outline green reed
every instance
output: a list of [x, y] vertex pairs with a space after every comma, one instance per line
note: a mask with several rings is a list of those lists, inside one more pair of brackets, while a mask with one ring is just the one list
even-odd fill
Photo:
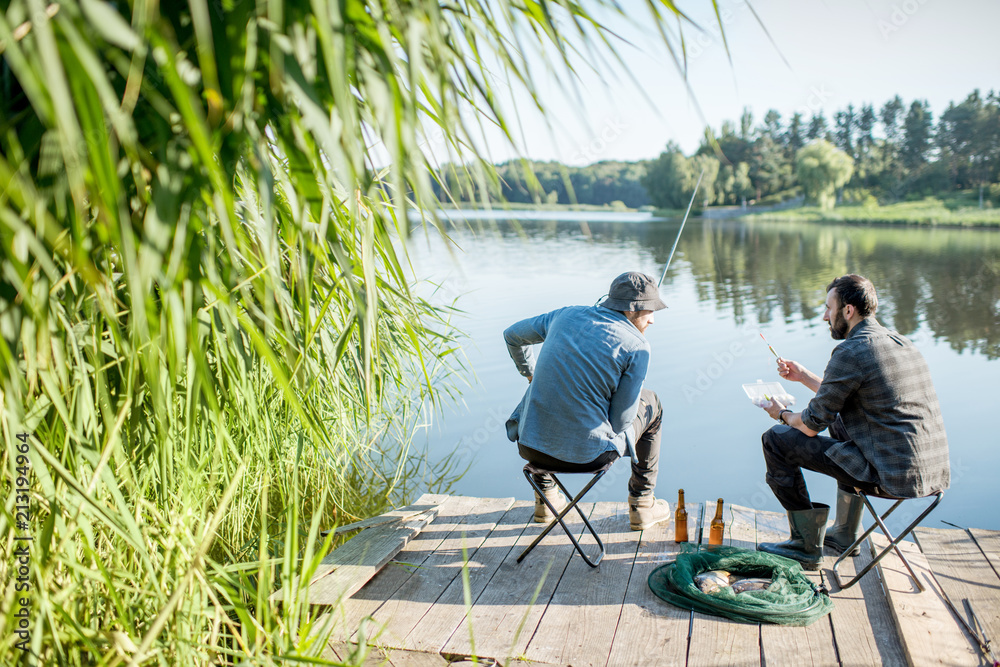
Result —
[[[409, 445], [425, 414], [453, 394], [462, 356], [449, 311], [417, 296], [404, 246], [412, 210], [434, 223], [429, 143], [440, 137], [449, 156], [467, 162], [484, 189], [497, 179], [473, 147], [481, 125], [496, 126], [511, 142], [515, 129], [499, 106], [494, 73], [527, 88], [542, 109], [526, 60], [544, 49], [571, 72], [574, 45], [609, 47], [611, 35], [587, 9], [564, 1], [512, 5], [480, 2], [275, 2], [271, 0], [195, 0], [185, 3], [14, 0], [0, 14], [0, 430], [5, 445], [0, 459], [9, 480], [17, 476], [18, 433], [30, 433], [30, 523], [17, 524], [15, 493], [5, 498], [0, 527], [9, 554], [18, 536], [31, 536], [30, 645], [23, 651], [14, 632], [20, 602], [11, 559], [1, 561], [0, 662], [54, 665], [155, 665], [260, 664], [327, 661], [325, 618], [305, 603], [309, 573], [335, 543], [320, 531], [384, 510], [429, 485], [444, 491], [453, 475], [446, 463], [430, 471]], [[647, 8], [658, 18], [680, 16], [671, 3], [651, 0]], [[624, 12], [608, 1], [594, 0], [594, 12]], [[292, 592], [281, 605], [268, 600], [278, 586]]]

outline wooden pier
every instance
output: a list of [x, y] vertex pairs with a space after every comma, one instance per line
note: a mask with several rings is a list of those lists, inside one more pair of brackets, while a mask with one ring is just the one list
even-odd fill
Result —
[[[344, 661], [357, 650], [368, 650], [365, 666], [432, 667], [482, 665], [724, 665], [987, 665], [980, 651], [944, 604], [945, 592], [960, 610], [963, 598], [970, 600], [989, 637], [1000, 638], [1000, 532], [918, 529], [918, 544], [904, 543], [927, 590], [918, 594], [897, 556], [891, 555], [854, 587], [838, 592], [830, 571], [832, 556], [815, 576], [833, 590], [834, 612], [808, 627], [743, 624], [680, 609], [657, 598], [646, 584], [651, 570], [676, 556], [672, 522], [639, 533], [629, 530], [626, 503], [601, 502], [582, 505], [607, 546], [607, 556], [597, 569], [587, 566], [558, 527], [520, 565], [515, 558], [544, 526], [532, 522], [533, 503], [509, 499], [424, 495], [417, 505], [438, 506], [430, 524], [425, 514], [403, 549], [361, 587], [360, 581], [340, 604], [331, 606], [323, 620], [337, 624], [326, 657]], [[758, 542], [788, 538], [785, 515], [726, 505], [725, 544], [754, 548]], [[690, 540], [707, 539], [703, 505], [688, 504]], [[870, 548], [840, 567], [842, 576], [872, 559]], [[377, 558], [374, 547], [363, 547], [356, 558]], [[574, 524], [579, 535], [584, 526], [577, 516]], [[582, 544], [597, 549], [588, 534]]]

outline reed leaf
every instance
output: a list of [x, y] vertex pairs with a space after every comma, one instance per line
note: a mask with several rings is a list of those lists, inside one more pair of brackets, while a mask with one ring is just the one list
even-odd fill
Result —
[[[278, 585], [304, 593], [315, 565], [336, 543], [319, 532], [404, 502], [421, 487], [445, 491], [456, 473], [447, 461], [429, 465], [409, 444], [426, 411], [454, 394], [462, 357], [452, 311], [420, 297], [405, 252], [412, 214], [441, 230], [430, 185], [438, 167], [425, 139], [440, 132], [450, 157], [466, 161], [484, 189], [497, 178], [475, 147], [483, 124], [497, 126], [511, 142], [516, 128], [498, 102], [497, 80], [515, 81], [543, 109], [527, 60], [545, 52], [571, 74], [588, 48], [613, 54], [613, 35], [598, 17], [625, 14], [613, 0], [521, 2], [192, 0], [188, 3], [12, 0], [0, 8], [0, 388], [3, 469], [11, 480], [17, 477], [19, 434], [30, 433], [30, 522], [18, 522], [13, 494], [0, 513], [9, 554], [17, 536], [32, 536], [29, 640], [14, 632], [21, 596], [12, 585], [4, 588], [0, 663], [71, 665], [336, 664], [325, 647], [331, 629], [303, 597], [276, 607], [268, 598]], [[679, 15], [671, 3], [647, 0], [655, 14]], [[0, 578], [11, 582], [13, 563], [4, 560]]]

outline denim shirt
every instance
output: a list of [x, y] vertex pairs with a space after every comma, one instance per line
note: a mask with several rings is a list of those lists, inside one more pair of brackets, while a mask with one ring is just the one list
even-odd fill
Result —
[[[599, 306], [572, 306], [520, 321], [509, 327], [503, 334], [510, 354], [521, 376], [533, 378], [507, 425], [510, 439], [560, 460], [572, 463], [587, 463], [613, 448], [621, 455], [631, 451], [634, 435], [631, 428], [637, 414], [640, 393], [649, 364], [650, 347], [646, 338], [622, 313]], [[544, 342], [536, 357], [531, 346]]]

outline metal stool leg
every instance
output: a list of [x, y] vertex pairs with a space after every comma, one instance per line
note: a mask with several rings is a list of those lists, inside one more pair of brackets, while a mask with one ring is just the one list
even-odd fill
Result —
[[[518, 557], [516, 562], [520, 563], [534, 548], [558, 523], [568, 535], [576, 550], [590, 567], [597, 567], [605, 555], [605, 546], [594, 528], [577, 504], [584, 496], [603, 476], [605, 471], [598, 471], [591, 480], [567, 505], [561, 512], [557, 512], [549, 500], [535, 482], [530, 473], [525, 470], [524, 474], [532, 487], [555, 517], [547, 526]], [[588, 557], [568, 526], [564, 522], [563, 518], [570, 510], [575, 508], [588, 530], [597, 542], [599, 549], [596, 559], [592, 560]], [[569, 499], [571, 495], [556, 475], [552, 474], [552, 478], [565, 495]]]
[[[854, 544], [847, 548], [835, 562], [833, 568], [834, 578], [841, 590], [851, 587], [856, 583], [891, 551], [895, 551], [907, 569], [918, 591], [923, 592], [925, 588], [916, 575], [912, 567], [897, 545], [939, 504], [943, 496], [943, 492], [938, 492], [933, 503], [926, 508], [899, 536], [894, 538], [883, 521], [904, 501], [899, 499], [881, 517], [871, 504], [866, 494], [859, 493], [867, 508], [874, 518], [876, 522], [863, 533]], [[859, 546], [876, 528], [880, 528], [890, 542], [879, 554], [848, 582], [842, 584], [838, 570], [840, 564], [847, 558], [851, 551]]]

